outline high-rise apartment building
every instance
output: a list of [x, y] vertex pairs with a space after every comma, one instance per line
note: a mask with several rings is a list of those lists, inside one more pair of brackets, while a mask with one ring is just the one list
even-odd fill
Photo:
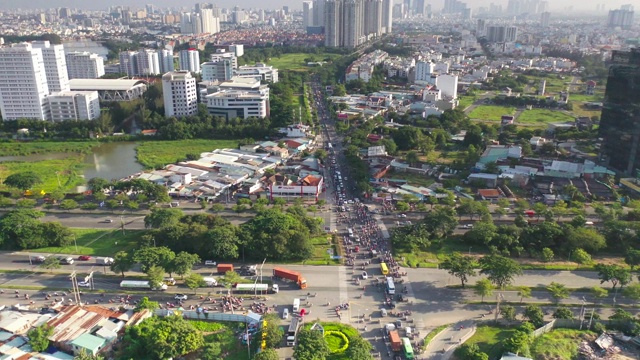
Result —
[[329, 0], [324, 3], [325, 10], [324, 14], [325, 46], [336, 47], [348, 47], [353, 48], [363, 44], [371, 38], [391, 31], [391, 12], [392, 0]]
[[434, 64], [430, 61], [420, 61], [416, 63], [415, 70], [415, 81], [429, 81], [434, 71]]
[[83, 52], [71, 52], [66, 54], [66, 63], [68, 78], [71, 79], [92, 79], [99, 78], [105, 74], [104, 61], [102, 57], [95, 53]]
[[313, 26], [324, 26], [325, 22], [325, 6], [326, 0], [313, 0]]
[[49, 91], [42, 52], [41, 48], [34, 48], [30, 43], [13, 44], [9, 47], [0, 48], [0, 94], [0, 108], [3, 120], [14, 120], [23, 118], [45, 120], [49, 119], [50, 113], [47, 101]]
[[392, 31], [392, 23], [393, 19], [392, 15], [393, 11], [393, 0], [383, 0], [382, 16], [383, 20], [383, 33], [390, 34]]
[[196, 73], [200, 73], [200, 66], [199, 51], [194, 48], [188, 48], [190, 49], [180, 51], [179, 58], [180, 70], [192, 72]]
[[630, 28], [633, 24], [634, 13], [633, 8], [630, 4], [629, 6], [624, 6], [620, 9], [613, 10], [609, 10], [607, 26], [612, 28], [619, 27], [625, 29]]
[[364, 35], [370, 35], [379, 36], [383, 34], [383, 0], [364, 0]]
[[609, 71], [599, 129], [599, 136], [603, 139], [600, 157], [603, 163], [623, 174], [636, 176], [640, 166], [640, 49], [635, 48], [630, 51], [613, 51]]
[[488, 26], [486, 33], [486, 38], [488, 42], [504, 43], [507, 42], [515, 42], [517, 38], [517, 27], [513, 26]]
[[342, 47], [342, 0], [329, 0], [325, 2], [325, 14], [324, 18], [325, 22], [325, 46], [330, 47]]
[[343, 23], [343, 47], [354, 48], [364, 43], [365, 39], [363, 38], [364, 26], [364, 8], [362, 0], [343, 0], [343, 14], [344, 18]]
[[196, 80], [189, 71], [176, 71], [167, 73], [162, 76], [163, 95], [165, 111], [165, 116], [169, 117], [174, 116], [189, 116], [197, 113], [197, 95]]
[[170, 72], [175, 70], [173, 51], [168, 49], [160, 49], [162, 50], [158, 50], [158, 56], [161, 74], [162, 73]]
[[136, 62], [137, 68], [136, 75], [157, 75], [161, 74], [158, 52], [150, 49], [141, 49], [136, 55]]
[[97, 91], [66, 91], [52, 94], [48, 97], [48, 101], [50, 110], [50, 120], [56, 122], [68, 120], [92, 120], [100, 117], [99, 95]]
[[540, 23], [541, 27], [547, 27], [549, 26], [551, 13], [549, 12], [542, 12], [540, 16]]
[[137, 52], [133, 51], [124, 51], [119, 53], [119, 62], [120, 72], [130, 77], [137, 75], [137, 64], [136, 60]]
[[70, 90], [65, 57], [63, 45], [54, 45], [47, 41], [35, 41], [31, 43], [33, 48], [37, 48], [41, 50], [43, 58], [49, 93], [64, 91]]
[[311, 1], [305, 1], [301, 4], [303, 4], [303, 26], [305, 29], [310, 26], [314, 26], [313, 19], [313, 2]]

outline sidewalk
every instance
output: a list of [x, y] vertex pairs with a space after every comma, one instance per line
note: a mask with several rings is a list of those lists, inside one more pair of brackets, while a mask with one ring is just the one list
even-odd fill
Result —
[[468, 320], [451, 325], [446, 329], [439, 333], [436, 337], [432, 339], [425, 352], [420, 358], [422, 359], [437, 360], [447, 360], [454, 354], [455, 349], [475, 334], [476, 329], [475, 322], [471, 320]]

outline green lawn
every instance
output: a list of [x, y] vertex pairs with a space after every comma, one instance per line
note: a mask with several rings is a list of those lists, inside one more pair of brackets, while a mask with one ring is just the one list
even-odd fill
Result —
[[194, 154], [198, 156], [203, 152], [211, 151], [221, 148], [237, 148], [238, 140], [214, 140], [196, 139], [194, 140], [158, 141], [141, 142], [136, 149], [138, 162], [148, 168], [159, 168], [185, 159], [187, 154]]
[[579, 345], [586, 336], [591, 340], [595, 337], [595, 333], [588, 331], [583, 331], [568, 329], [557, 329], [536, 338], [531, 346], [532, 357], [536, 359], [575, 359], [578, 354], [577, 350]]
[[99, 145], [99, 143], [93, 142], [54, 142], [50, 141], [46, 142], [25, 142], [9, 141], [9, 142], [0, 142], [0, 156], [14, 156], [49, 153], [89, 153], [93, 147]]
[[336, 254], [336, 249], [335, 245], [328, 244], [327, 239], [331, 237], [330, 235], [323, 235], [316, 237], [312, 238], [311, 241], [314, 247], [314, 251], [312, 257], [309, 259], [304, 261], [304, 264], [313, 265], [321, 265], [338, 264], [340, 260], [334, 260], [330, 258], [331, 255], [326, 251], [329, 249], [333, 249], [333, 254]]
[[477, 329], [474, 335], [470, 339], [465, 342], [465, 344], [477, 344], [482, 352], [489, 354], [489, 359], [496, 359], [502, 356], [503, 351], [502, 342], [503, 341], [508, 338], [515, 332], [516, 328], [510, 328], [481, 325]]
[[279, 57], [270, 58], [267, 64], [273, 66], [281, 71], [283, 70], [308, 71], [312, 68], [306, 66], [305, 59], [312, 59], [314, 62], [319, 61], [323, 61], [327, 58], [334, 59], [341, 57], [343, 55], [327, 53], [312, 54], [302, 53], [290, 53], [286, 54], [283, 54]]
[[531, 110], [524, 110], [520, 115], [515, 121], [517, 123], [525, 123], [529, 124], [536, 123], [541, 124], [551, 123], [573, 121], [575, 120], [574, 117], [562, 112], [545, 109], [533, 109]]
[[461, 96], [458, 98], [459, 102], [458, 107], [463, 110], [472, 104], [477, 100], [477, 97], [475, 96]]
[[500, 121], [503, 115], [512, 115], [516, 112], [514, 107], [491, 105], [480, 105], [468, 114], [471, 119], [475, 119], [496, 121]]
[[421, 175], [413, 173], [390, 171], [385, 175], [385, 179], [391, 179], [406, 180], [409, 185], [427, 187], [431, 185], [435, 182], [434, 178], [430, 177], [427, 175]]
[[[240, 323], [226, 323], [222, 322], [217, 324], [223, 325], [223, 329], [210, 334], [205, 335], [205, 343], [210, 342], [216, 342], [220, 344], [222, 352], [227, 354], [224, 358], [227, 360], [249, 360], [250, 358], [247, 350], [247, 346], [242, 344], [236, 337], [233, 327]], [[255, 354], [255, 344], [250, 351]], [[258, 342], [253, 343], [257, 344]]]
[[[4, 162], [0, 164], [0, 178], [4, 179], [13, 173], [31, 171], [38, 175], [42, 181], [42, 183], [34, 187], [33, 191], [38, 192], [43, 189], [46, 192], [50, 192], [60, 187], [64, 190], [70, 190], [84, 182], [82, 177], [83, 159], [83, 155], [72, 155], [63, 159], [57, 159], [29, 162]], [[2, 184], [0, 190], [7, 190], [6, 186]]]
[[63, 247], [49, 247], [29, 250], [29, 251], [41, 253], [64, 254], [90, 255], [97, 256], [112, 256], [119, 251], [130, 251], [137, 248], [139, 238], [144, 234], [145, 230], [125, 230], [125, 235], [119, 230], [80, 229], [71, 229], [76, 235], [76, 241], [78, 248], [76, 252], [75, 244]]
[[604, 100], [603, 95], [605, 94], [601, 93], [600, 94], [596, 93], [595, 95], [577, 94], [570, 94], [569, 100], [571, 101], [578, 102], [601, 102]]

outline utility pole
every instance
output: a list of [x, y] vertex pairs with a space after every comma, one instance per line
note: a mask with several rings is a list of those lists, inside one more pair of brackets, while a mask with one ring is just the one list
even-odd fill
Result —
[[498, 316], [500, 309], [500, 304], [502, 299], [503, 301], [503, 295], [500, 293], [498, 293], [496, 299], [497, 297], [497, 301], [495, 314], [494, 318], [496, 325], [498, 322]]
[[584, 320], [584, 314], [585, 316], [584, 310], [585, 310], [584, 308], [586, 301], [584, 297], [582, 299], [582, 303], [580, 315], [580, 329], [581, 331], [583, 326]]
[[74, 298], [75, 303], [80, 306], [82, 306], [81, 301], [77, 279], [76, 275], [77, 275], [75, 271], [73, 271], [70, 276], [70, 278], [72, 282], [72, 287]]

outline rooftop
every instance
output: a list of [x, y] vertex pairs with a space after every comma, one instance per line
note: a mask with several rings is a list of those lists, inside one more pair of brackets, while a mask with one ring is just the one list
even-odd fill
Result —
[[108, 90], [114, 90], [125, 91], [142, 84], [145, 85], [148, 83], [144, 80], [138, 79], [71, 79], [69, 81], [71, 90], [75, 91]]

